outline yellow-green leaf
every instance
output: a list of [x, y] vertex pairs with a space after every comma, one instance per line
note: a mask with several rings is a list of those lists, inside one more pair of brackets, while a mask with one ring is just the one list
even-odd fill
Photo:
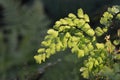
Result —
[[89, 19], [89, 17], [86, 13], [84, 16], [85, 21], [87, 22], [91, 21]]
[[40, 48], [39, 50], [38, 48], [38, 53], [41, 53], [45, 51], [45, 48]]
[[58, 31], [56, 31], [53, 29], [49, 29], [47, 33], [55, 37], [59, 36], [58, 35]]
[[78, 13], [77, 14], [79, 18], [83, 18], [84, 16], [83, 11], [80, 7], [80, 9], [78, 9]]
[[90, 36], [94, 36], [95, 33], [93, 29], [89, 29], [86, 33]]
[[103, 43], [96, 43], [96, 47], [99, 49], [104, 49], [105, 47]]
[[84, 50], [78, 50], [78, 58], [85, 56], [84, 55]]
[[73, 19], [76, 18], [76, 15], [72, 14], [74, 13], [69, 13], [68, 17], [73, 18]]
[[36, 61], [36, 62], [40, 64], [42, 61], [42, 56], [40, 55], [35, 55], [34, 58]]

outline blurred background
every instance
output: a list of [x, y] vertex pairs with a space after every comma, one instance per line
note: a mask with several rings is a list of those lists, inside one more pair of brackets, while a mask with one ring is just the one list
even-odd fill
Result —
[[46, 34], [47, 30], [53, 26], [55, 21], [65, 17], [69, 13], [71, 12], [75, 14], [78, 8], [82, 8], [90, 17], [91, 21], [90, 23], [93, 28], [95, 28], [98, 23], [99, 25], [99, 20], [103, 13], [103, 12], [107, 10], [107, 8], [113, 5], [120, 5], [120, 0], [0, 0], [0, 80], [84, 80], [80, 75], [79, 68], [83, 65], [79, 63], [83, 60], [78, 60], [76, 55], [72, 54], [71, 55], [69, 50], [65, 51], [67, 52], [62, 52], [53, 56], [44, 63], [40, 65], [36, 63], [33, 57], [37, 54], [37, 50], [40, 46], [40, 42], [44, 39], [44, 37]]

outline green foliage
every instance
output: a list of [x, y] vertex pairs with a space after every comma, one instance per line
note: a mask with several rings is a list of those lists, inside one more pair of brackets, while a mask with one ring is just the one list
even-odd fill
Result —
[[[36, 65], [34, 64], [33, 63], [34, 62], [32, 56], [34, 55], [31, 53], [35, 53], [35, 49], [38, 48], [39, 44], [39, 41], [43, 39], [43, 36], [46, 34], [44, 33], [47, 29], [48, 21], [46, 17], [43, 12], [43, 7], [41, 2], [37, 0], [34, 0], [34, 4], [28, 7], [27, 5], [21, 6], [20, 1], [21, 0], [0, 0], [0, 5], [3, 6], [4, 10], [3, 15], [4, 13], [4, 17], [5, 25], [1, 27], [0, 25], [0, 65], [0, 79], [3, 80], [13, 80], [19, 78], [17, 79], [24, 80], [29, 80], [25, 77], [32, 74], [34, 74], [30, 72], [34, 72]], [[39, 35], [40, 34], [42, 35]], [[32, 64], [32, 67], [31, 65]], [[29, 68], [30, 67], [32, 68]]]
[[112, 68], [105, 66], [101, 72], [101, 74], [107, 78], [107, 79], [114, 80], [119, 80], [120, 78], [120, 73], [119, 75], [120, 69], [120, 64], [118, 63], [114, 63], [116, 64], [112, 64]]
[[[120, 62], [119, 64], [120, 59], [116, 56], [119, 56], [119, 50], [120, 52], [118, 45], [120, 45], [119, 28], [118, 26], [117, 29], [117, 40], [113, 41], [109, 38], [113, 37], [109, 35], [111, 34], [107, 34], [107, 33], [111, 27], [111, 24], [112, 26], [114, 20], [120, 21], [119, 20], [120, 6], [113, 6], [112, 8], [108, 8], [108, 11], [105, 12], [102, 17], [100, 21], [103, 27], [97, 27], [95, 30], [90, 27], [89, 22], [90, 21], [88, 15], [84, 13], [82, 9], [78, 9], [77, 15], [70, 13], [68, 16], [68, 17], [63, 18], [58, 21], [56, 21], [55, 26], [54, 24], [53, 29], [49, 29], [47, 33], [49, 33], [48, 34], [42, 42], [41, 44], [42, 48], [38, 49], [38, 52], [39, 54], [33, 57], [36, 59], [37, 63], [41, 63], [43, 62], [52, 55], [53, 55], [58, 52], [63, 51], [64, 51], [68, 48], [72, 50], [70, 51], [75, 54], [77, 54], [78, 58], [83, 58], [84, 60], [82, 64], [83, 64], [83, 67], [80, 68], [80, 72], [82, 72], [81, 74], [84, 78], [92, 80], [99, 80], [103, 79], [107, 80], [118, 80], [120, 77], [119, 68], [120, 70]], [[101, 43], [97, 41], [97, 38], [103, 35], [106, 34], [104, 42], [101, 42]], [[115, 26], [114, 28], [116, 28]], [[118, 46], [115, 46], [116, 45]], [[110, 74], [111, 73], [113, 74]]]

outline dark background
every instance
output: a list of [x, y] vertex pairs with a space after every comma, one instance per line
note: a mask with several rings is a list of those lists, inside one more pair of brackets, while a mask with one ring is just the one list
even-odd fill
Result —
[[103, 12], [107, 10], [107, 8], [112, 6], [113, 5], [120, 5], [120, 0], [41, 0], [0, 0], [0, 80], [83, 80], [81, 76], [80, 75], [79, 68], [82, 64], [78, 64], [82, 61], [77, 59], [76, 55], [70, 54], [69, 55], [70, 51], [68, 49], [66, 52], [62, 52], [53, 56], [44, 63], [40, 65], [36, 63], [33, 57], [37, 54], [37, 50], [40, 46], [40, 43], [43, 39], [46, 34], [47, 30], [53, 26], [56, 20], [60, 20], [58, 19], [63, 18], [68, 15], [67, 14], [71, 12], [76, 14], [77, 10], [77, 9], [81, 8], [85, 11], [84, 12], [88, 14], [91, 20], [90, 24], [94, 29], [98, 23], [99, 24], [100, 17], [102, 16]]

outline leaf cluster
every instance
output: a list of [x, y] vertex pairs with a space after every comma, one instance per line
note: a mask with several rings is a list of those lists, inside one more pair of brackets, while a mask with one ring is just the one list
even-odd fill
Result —
[[[71, 52], [75, 54], [77, 54], [78, 58], [85, 58], [83, 62], [84, 66], [80, 68], [81, 74], [84, 78], [93, 80], [96, 79], [103, 79], [118, 80], [119, 77], [120, 79], [120, 74], [115, 72], [118, 70], [119, 72], [120, 66], [119, 68], [120, 64], [118, 61], [120, 60], [118, 52], [119, 52], [119, 47], [117, 51], [116, 50], [116, 46], [119, 45], [120, 45], [119, 28], [117, 34], [117, 36], [118, 38], [112, 42], [110, 39], [110, 35], [106, 34], [110, 28], [113, 21], [114, 20], [120, 20], [120, 7], [118, 6], [113, 6], [112, 8], [108, 8], [108, 11], [105, 12], [101, 18], [100, 23], [104, 26], [102, 27], [97, 27], [95, 30], [91, 28], [91, 27], [89, 24], [90, 20], [88, 15], [84, 13], [82, 9], [78, 9], [77, 15], [73, 14], [74, 13], [69, 13], [68, 17], [63, 18], [56, 22], [52, 29], [49, 29], [47, 33], [49, 34], [47, 35], [46, 35], [44, 40], [41, 44], [42, 48], [38, 49], [38, 53], [40, 54], [34, 56], [34, 57], [38, 64], [43, 62], [52, 55], [60, 51], [63, 51], [67, 49], [67, 48], [71, 49]], [[104, 34], [108, 35], [105, 38], [105, 42], [98, 43], [100, 42], [97, 41], [97, 37], [99, 37], [103, 35]], [[112, 79], [116, 73], [117, 75], [116, 79]], [[114, 75], [110, 76], [109, 72], [112, 72], [113, 74]], [[113, 61], [116, 60], [117, 60], [117, 62]], [[107, 70], [104, 70], [105, 69]]]

